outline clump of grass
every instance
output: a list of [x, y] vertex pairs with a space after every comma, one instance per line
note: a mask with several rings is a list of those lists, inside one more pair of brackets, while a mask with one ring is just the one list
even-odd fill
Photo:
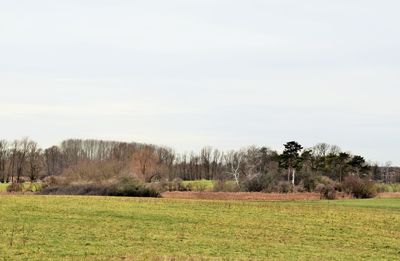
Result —
[[379, 193], [386, 192], [400, 192], [400, 183], [390, 183], [386, 184], [380, 183], [375, 184], [376, 188]]

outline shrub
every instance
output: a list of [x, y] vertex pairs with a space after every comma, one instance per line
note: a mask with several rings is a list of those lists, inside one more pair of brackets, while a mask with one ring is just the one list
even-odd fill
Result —
[[394, 183], [390, 184], [392, 188], [393, 192], [400, 192], [400, 183]]
[[326, 185], [321, 183], [320, 183], [316, 186], [316, 190], [315, 191], [320, 193], [320, 195], [321, 199], [325, 199], [332, 200], [336, 198], [336, 191], [335, 187], [331, 184]]
[[298, 192], [302, 193], [307, 191], [309, 191], [305, 189], [303, 183], [299, 183], [301, 184], [295, 186], [294, 188], [294, 192]]
[[243, 188], [245, 191], [254, 192], [262, 192], [260, 191], [267, 192], [272, 192], [275, 187], [277, 182], [277, 178], [278, 174], [276, 173], [270, 172], [272, 173], [259, 174], [256, 176], [250, 179], [248, 179], [243, 182], [242, 181]]
[[315, 189], [315, 192], [321, 193], [322, 190], [325, 189], [325, 184], [321, 183], [317, 184], [317, 185]]
[[202, 192], [206, 190], [207, 189], [207, 185], [204, 181], [200, 180], [201, 181], [196, 181], [192, 183], [188, 183], [187, 186], [191, 185], [191, 190], [198, 191], [198, 192]]
[[126, 178], [123, 178], [118, 182], [112, 185], [106, 190], [106, 194], [110, 196], [116, 196], [137, 197], [159, 197], [160, 195], [161, 194], [157, 191], [140, 183], [136, 180], [132, 178], [124, 177]]
[[244, 190], [250, 192], [259, 192], [264, 190], [265, 186], [265, 185], [262, 178], [260, 177], [253, 177], [255, 178], [249, 179], [247, 180], [242, 183], [243, 189]]
[[316, 184], [321, 183], [325, 185], [334, 185], [335, 183], [335, 181], [330, 178], [326, 176], [321, 176], [317, 178], [318, 183]]
[[181, 179], [180, 179], [177, 178], [172, 181], [168, 182], [166, 182], [166, 190], [171, 191], [169, 192], [176, 191], [191, 191], [192, 189], [192, 185], [189, 183], [186, 187], [185, 185]]
[[380, 183], [376, 183], [375, 186], [377, 190], [378, 193], [387, 192], [400, 192], [400, 184], [396, 183], [386, 184]]
[[146, 185], [147, 188], [157, 191], [161, 193], [167, 191], [168, 191], [168, 182], [162, 181], [158, 182], [154, 182], [148, 183]]
[[292, 188], [292, 186], [290, 182], [285, 181], [281, 181], [280, 183], [279, 181], [277, 188], [279, 193], [287, 193], [291, 192]]
[[26, 191], [32, 192], [36, 192], [40, 191], [41, 187], [41, 185], [42, 184], [38, 183], [37, 183], [32, 182], [28, 184], [30, 185], [26, 188]]
[[318, 177], [316, 177], [316, 175], [312, 173], [307, 173], [301, 173], [301, 175], [298, 175], [298, 178], [301, 178], [302, 180], [303, 187], [305, 191], [311, 192], [315, 190], [317, 185], [319, 182]]
[[41, 191], [42, 194], [48, 194], [71, 195], [90, 195], [113, 196], [140, 197], [160, 197], [160, 192], [152, 187], [148, 187], [133, 178], [125, 177], [113, 182], [107, 183], [82, 183], [60, 184], [46, 185]]
[[21, 183], [14, 182], [8, 185], [6, 190], [8, 191], [6, 192], [22, 192], [23, 190], [23, 184]]
[[216, 192], [237, 192], [240, 190], [236, 183], [236, 182], [229, 180], [230, 181], [218, 180], [214, 182], [213, 191]]
[[376, 196], [377, 194], [377, 189], [374, 183], [370, 181], [362, 179], [356, 176], [348, 176], [350, 177], [346, 177], [343, 183], [343, 187], [345, 191], [346, 192], [356, 198], [372, 198]]

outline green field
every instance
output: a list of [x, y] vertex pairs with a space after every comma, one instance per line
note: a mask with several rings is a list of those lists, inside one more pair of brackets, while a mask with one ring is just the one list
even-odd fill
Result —
[[286, 260], [400, 260], [400, 199], [382, 199], [335, 201], [293, 202], [241, 202], [130, 198], [65, 196], [5, 196], [0, 196], [0, 257], [5, 260], [122, 260], [168, 259], [174, 257], [185, 260], [190, 257], [194, 259], [209, 258], [221, 259]]
[[193, 181], [182, 181], [182, 184], [186, 187], [190, 187], [192, 191], [213, 191], [214, 184], [212, 180], [195, 180]]
[[[23, 192], [27, 192], [28, 191], [33, 192], [37, 192], [40, 188], [41, 184], [37, 182], [29, 183], [31, 182], [27, 182], [23, 183]], [[9, 185], [9, 183], [0, 183], [0, 192], [6, 192]]]
[[6, 183], [0, 183], [0, 192], [5, 192], [7, 188], [8, 184]]

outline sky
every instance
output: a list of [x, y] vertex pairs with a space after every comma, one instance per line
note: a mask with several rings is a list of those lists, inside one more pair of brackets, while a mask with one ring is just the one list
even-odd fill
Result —
[[138, 1], [126, 0], [12, 1], [0, 0], [0, 138], [11, 140], [27, 136], [37, 141], [43, 147], [59, 143], [65, 138], [90, 138], [153, 143], [173, 147], [179, 152], [197, 150], [206, 145], [221, 149], [235, 149], [250, 145], [265, 146], [280, 150], [285, 142], [295, 140], [307, 148], [321, 142], [339, 145], [343, 150], [363, 155], [367, 160], [400, 165], [400, 15], [400, 2], [396, 0], [263, 0], [243, 1], [227, 0], [173, 0], [169, 1], [155, 0]]

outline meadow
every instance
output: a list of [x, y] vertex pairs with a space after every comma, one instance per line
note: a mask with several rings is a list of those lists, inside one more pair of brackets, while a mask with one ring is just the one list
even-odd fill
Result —
[[62, 196], [0, 195], [0, 257], [4, 260], [145, 260], [151, 259], [162, 260], [175, 258], [175, 260], [199, 259], [226, 260], [357, 260], [398, 260], [400, 256], [400, 199], [379, 199], [357, 200], [260, 202], [163, 199], [155, 198], [142, 198]]

